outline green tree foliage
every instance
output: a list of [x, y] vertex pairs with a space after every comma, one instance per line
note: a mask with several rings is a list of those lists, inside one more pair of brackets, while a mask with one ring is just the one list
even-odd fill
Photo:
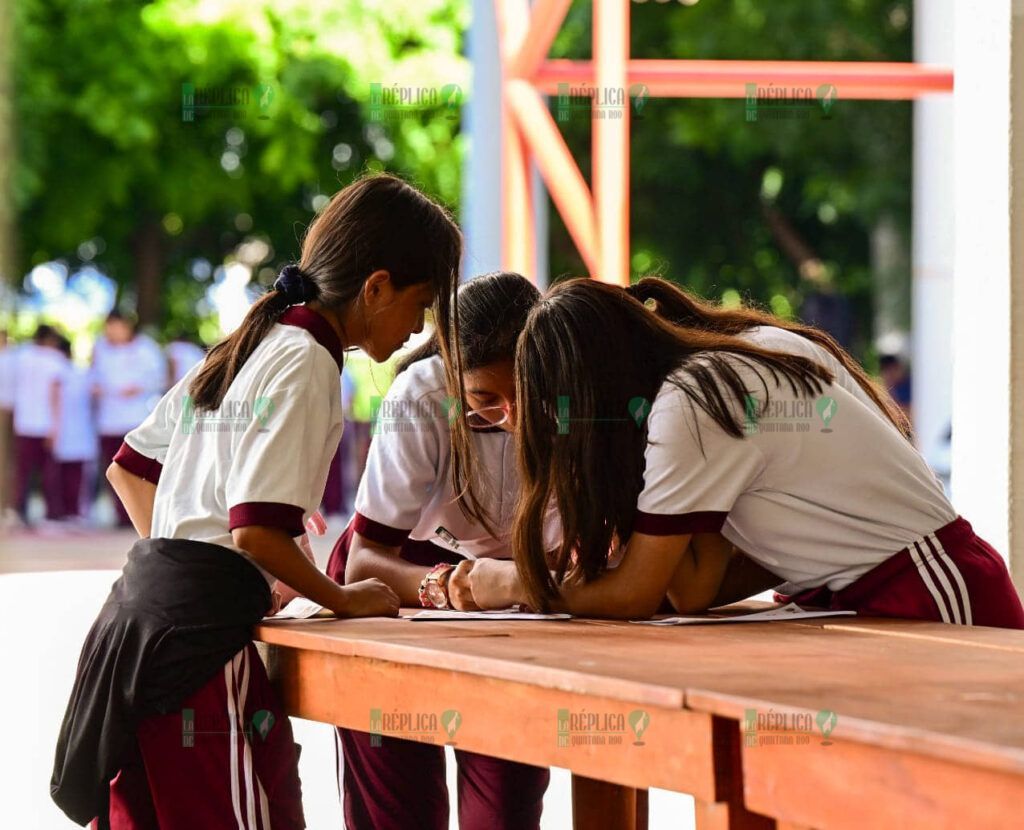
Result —
[[[393, 169], [453, 206], [457, 202], [462, 151], [457, 122], [437, 108], [407, 113], [397, 122], [373, 123], [367, 113], [370, 85], [466, 86], [467, 67], [459, 52], [467, 8], [456, 0], [407, 0], [371, 5], [351, 0], [205, 0], [158, 0], [150, 3], [101, 0], [20, 0], [15, 5], [15, 102], [19, 142], [13, 186], [19, 222], [16, 274], [57, 257], [77, 268], [81, 242], [103, 239], [95, 263], [115, 277], [129, 296], [137, 291], [141, 318], [173, 328], [193, 328], [195, 306], [207, 283], [192, 276], [189, 264], [200, 257], [218, 265], [246, 239], [256, 237], [269, 245], [259, 281], [271, 281], [275, 264], [298, 256], [302, 232], [327, 197], [365, 169]], [[245, 99], [238, 111], [198, 109], [193, 121], [183, 120], [183, 84]]]
[[[798, 309], [808, 286], [768, 217], [775, 216], [822, 265], [838, 290], [851, 298], [862, 325], [861, 342], [869, 335], [872, 287], [869, 237], [882, 216], [891, 216], [909, 241], [912, 107], [908, 102], [844, 101], [841, 83], [829, 120], [814, 112], [807, 118], [745, 120], [744, 99], [649, 99], [631, 128], [631, 225], [633, 277], [655, 270], [710, 297], [746, 296], [784, 312]], [[825, 3], [742, 0], [701, 0], [693, 5], [651, 3], [631, 4], [631, 49], [633, 58], [861, 61], [912, 61], [910, 0], [847, 0]], [[575, 3], [553, 49], [555, 57], [590, 58], [592, 4]], [[584, 268], [562, 225], [553, 217], [552, 274], [580, 274]], [[590, 120], [584, 115], [561, 126], [585, 176], [590, 172]]]

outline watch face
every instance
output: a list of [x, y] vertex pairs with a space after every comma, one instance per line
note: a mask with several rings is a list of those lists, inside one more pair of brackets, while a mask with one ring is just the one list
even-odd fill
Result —
[[448, 605], [444, 590], [435, 582], [429, 582], [426, 587], [425, 591], [427, 598], [435, 608], [444, 608]]

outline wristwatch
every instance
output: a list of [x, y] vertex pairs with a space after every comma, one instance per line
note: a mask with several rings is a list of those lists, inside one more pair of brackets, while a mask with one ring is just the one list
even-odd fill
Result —
[[447, 563], [437, 563], [425, 576], [420, 584], [418, 593], [421, 604], [424, 608], [451, 609], [447, 586], [448, 579], [455, 566]]

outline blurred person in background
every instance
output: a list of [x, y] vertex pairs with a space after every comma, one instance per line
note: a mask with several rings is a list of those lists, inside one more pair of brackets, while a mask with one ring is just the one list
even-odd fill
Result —
[[[351, 438], [346, 444], [344, 432], [329, 471], [321, 508], [326, 517], [345, 517], [350, 511], [346, 495], [353, 491], [346, 479], [352, 455]], [[352, 400], [355, 390], [351, 374], [347, 366], [341, 372], [340, 391], [343, 417], [348, 421], [352, 418]]]
[[167, 359], [168, 371], [168, 388], [172, 387], [185, 376], [190, 369], [204, 359], [206, 352], [188, 334], [178, 330], [166, 346], [164, 351]]
[[38, 327], [31, 343], [23, 345], [17, 352], [14, 389], [15, 477], [14, 506], [21, 523], [28, 524], [28, 502], [33, 478], [36, 474], [40, 476], [47, 520], [60, 519], [61, 506], [59, 478], [52, 451], [57, 425], [56, 411], [59, 399], [61, 378], [64, 372], [65, 359], [59, 349], [60, 336], [54, 328], [45, 324]]
[[13, 480], [13, 418], [14, 405], [16, 345], [9, 341], [7, 330], [0, 330], [0, 517], [5, 517], [10, 506]]
[[61, 501], [60, 518], [73, 525], [83, 522], [83, 482], [87, 464], [95, 460], [97, 453], [97, 439], [92, 408], [89, 370], [72, 362], [72, 344], [68, 339], [60, 337], [59, 348], [65, 360], [60, 382], [56, 419], [57, 424], [53, 447], [53, 453], [59, 477]]
[[882, 354], [879, 358], [879, 367], [882, 383], [893, 399], [909, 417], [911, 409], [911, 376], [909, 368], [905, 360], [899, 354]]
[[[138, 333], [133, 322], [116, 310], [108, 315], [102, 336], [95, 343], [91, 372], [92, 394], [96, 401], [96, 423], [99, 436], [99, 469], [107, 469], [126, 434], [144, 421], [166, 387], [167, 371], [165, 358], [159, 346], [148, 336]], [[128, 514], [120, 500], [115, 497], [116, 525], [127, 529], [131, 524]]]

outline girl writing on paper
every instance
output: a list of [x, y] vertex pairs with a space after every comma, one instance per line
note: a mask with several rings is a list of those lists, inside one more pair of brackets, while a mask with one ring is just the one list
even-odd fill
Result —
[[[628, 618], [651, 616], [666, 595], [678, 611], [694, 612], [786, 582], [790, 592], [811, 592], [833, 609], [963, 624], [1024, 628], [1024, 613], [1002, 558], [953, 509], [934, 474], [907, 438], [906, 419], [827, 335], [748, 310], [737, 313], [702, 304], [665, 282], [646, 280], [628, 291], [591, 280], [573, 280], [554, 287], [530, 314], [517, 350], [516, 375], [523, 491], [512, 539], [517, 571], [503, 563], [474, 563], [469, 579], [475, 602], [489, 608], [518, 601], [588, 615]], [[555, 499], [564, 534], [553, 565], [540, 528], [550, 499]], [[735, 583], [730, 572], [737, 561], [754, 566], [755, 579]], [[609, 568], [609, 551], [622, 558], [618, 567]]]
[[[367, 466], [357, 491], [355, 516], [335, 546], [327, 572], [341, 582], [377, 577], [392, 587], [406, 605], [465, 610], [475, 608], [467, 582], [454, 576], [457, 563], [510, 558], [509, 531], [519, 490], [513, 433], [516, 407], [512, 367], [516, 343], [528, 314], [540, 297], [536, 288], [518, 273], [494, 273], [475, 278], [461, 288], [458, 301], [459, 341], [465, 398], [450, 395], [435, 337], [407, 358], [377, 412]], [[402, 830], [409, 827], [447, 829], [449, 810], [442, 747], [338, 728], [346, 826], [355, 830]], [[461, 830], [538, 827], [549, 773], [544, 769], [456, 750], [459, 782], [459, 818]], [[545, 531], [552, 547], [557, 541], [557, 524], [548, 523]]]

